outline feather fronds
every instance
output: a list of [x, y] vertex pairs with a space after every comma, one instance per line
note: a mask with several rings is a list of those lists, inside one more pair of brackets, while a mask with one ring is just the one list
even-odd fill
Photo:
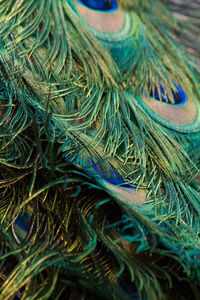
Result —
[[[199, 299], [200, 243], [199, 239], [200, 223], [199, 187], [191, 177], [199, 171], [199, 147], [189, 156], [180, 145], [186, 143], [186, 137], [174, 131], [169, 133], [148, 116], [137, 100], [139, 96], [162, 84], [166, 90], [174, 89], [174, 80], [194, 97], [199, 98], [199, 71], [195, 64], [195, 60], [179, 42], [184, 39], [183, 22], [176, 19], [162, 1], [123, 1], [133, 9], [130, 13], [136, 22], [136, 27], [130, 33], [135, 49], [135, 59], [125, 72], [120, 72], [110, 53], [80, 21], [68, 1], [46, 0], [39, 1], [1, 0], [0, 5], [1, 28], [0, 33], [0, 75], [1, 89], [0, 156], [1, 170], [0, 188], [1, 246], [0, 250], [1, 274], [1, 300], [16, 296], [22, 299], [95, 299], [127, 299], [127, 294], [134, 293], [152, 300], [163, 299], [169, 291], [170, 299], [176, 299], [176, 284], [183, 300], [190, 296]], [[105, 188], [104, 181], [94, 170], [93, 165], [98, 165], [102, 172], [117, 170], [126, 185], [133, 185], [146, 191], [146, 203], [142, 206], [125, 202]], [[29, 214], [27, 233], [22, 231], [17, 224], [18, 216]], [[195, 38], [198, 26], [198, 19], [194, 25], [187, 23], [186, 36], [191, 33], [191, 41]], [[169, 2], [174, 11], [179, 4]], [[198, 39], [194, 45], [195, 54], [199, 44]], [[131, 288], [127, 293], [125, 283]], [[174, 32], [183, 32], [177, 37]]]

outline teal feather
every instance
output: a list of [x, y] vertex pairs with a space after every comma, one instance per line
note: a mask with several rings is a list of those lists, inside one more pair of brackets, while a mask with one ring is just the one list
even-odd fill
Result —
[[[0, 63], [1, 99], [2, 114], [0, 125], [0, 161], [1, 165], [0, 192], [1, 241], [0, 254], [1, 271], [0, 276], [1, 294], [0, 299], [10, 299], [18, 292], [25, 299], [95, 299], [128, 299], [119, 284], [120, 278], [127, 274], [130, 286], [136, 288], [138, 295], [145, 295], [152, 300], [163, 299], [167, 293], [173, 299], [193, 293], [194, 300], [199, 298], [199, 226], [199, 190], [192, 177], [199, 172], [199, 154], [198, 147], [190, 156], [182, 146], [186, 141], [180, 133], [167, 130], [150, 117], [137, 100], [145, 90], [148, 94], [152, 87], [161, 85], [173, 89], [174, 80], [195, 98], [199, 98], [199, 71], [194, 57], [187, 53], [184, 37], [190, 35], [189, 47], [194, 39], [194, 56], [198, 57], [198, 21], [186, 24], [176, 19], [161, 1], [135, 1], [124, 1], [124, 6], [129, 5], [137, 27], [130, 34], [135, 50], [135, 58], [124, 73], [119, 69], [109, 52], [81, 22], [68, 1], [10, 1], [0, 1], [1, 35]], [[126, 202], [105, 186], [105, 181], [92, 169], [91, 160], [101, 164], [104, 173], [113, 169], [117, 170], [125, 183], [137, 185], [137, 189], [147, 190], [146, 203], [140, 206], [130, 201]], [[24, 211], [34, 217], [32, 228], [27, 234], [23, 234], [14, 222]], [[181, 5], [171, 2], [172, 10]], [[191, 11], [198, 17], [197, 10], [191, 7]], [[180, 36], [173, 35], [175, 31], [182, 32]]]

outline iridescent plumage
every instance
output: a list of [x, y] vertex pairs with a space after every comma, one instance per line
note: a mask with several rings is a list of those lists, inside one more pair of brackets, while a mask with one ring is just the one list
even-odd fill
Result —
[[[0, 153], [1, 171], [0, 176], [1, 250], [0, 254], [1, 268], [0, 278], [1, 282], [0, 299], [8, 300], [15, 296], [24, 299], [127, 299], [131, 293], [151, 299], [184, 299], [193, 293], [193, 298], [199, 298], [200, 260], [200, 236], [200, 196], [199, 185], [194, 179], [199, 173], [200, 155], [198, 139], [200, 135], [200, 127], [187, 134], [172, 128], [168, 129], [148, 114], [140, 102], [143, 93], [149, 94], [154, 89], [175, 90], [174, 82], [198, 103], [200, 96], [199, 79], [199, 1], [187, 2], [166, 1], [127, 0], [121, 1], [130, 21], [130, 28], [125, 35], [114, 39], [98, 35], [83, 22], [69, 0], [1, 0], [0, 5], [0, 76], [1, 88]], [[115, 174], [115, 169], [125, 184], [146, 191], [146, 204], [138, 205], [131, 201], [124, 201], [106, 186], [102, 174]], [[20, 230], [20, 218], [27, 216], [27, 234]], [[173, 92], [169, 92], [168, 97], [173, 103]], [[192, 140], [197, 145], [189, 149]], [[93, 166], [98, 166], [99, 172]]]

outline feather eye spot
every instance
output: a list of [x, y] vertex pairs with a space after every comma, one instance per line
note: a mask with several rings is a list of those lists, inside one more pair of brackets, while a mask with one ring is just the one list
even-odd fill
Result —
[[175, 84], [174, 85], [175, 89], [173, 91], [171, 88], [171, 96], [169, 96], [162, 85], [160, 83], [160, 89], [158, 89], [155, 85], [155, 87], [150, 89], [149, 96], [149, 98], [158, 101], [160, 101], [167, 104], [172, 105], [180, 106], [185, 104], [188, 100], [188, 98], [186, 94], [182, 88], [179, 85]]
[[118, 9], [118, 5], [116, 0], [97, 0], [99, 1], [93, 0], [77, 0], [79, 3], [87, 7], [88, 8], [99, 11], [104, 12], [109, 12], [109, 13], [117, 10]]

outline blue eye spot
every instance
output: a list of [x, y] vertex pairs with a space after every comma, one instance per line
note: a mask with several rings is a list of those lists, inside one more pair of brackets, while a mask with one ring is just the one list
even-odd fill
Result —
[[[105, 171], [101, 164], [97, 163], [95, 164], [93, 160], [94, 159], [90, 159], [90, 161], [89, 161], [93, 169], [99, 176], [100, 177], [109, 183], [120, 187], [127, 188], [135, 190], [136, 188], [136, 186], [129, 185], [125, 183], [123, 179], [118, 172], [113, 168], [111, 166], [109, 172], [108, 169], [106, 174]], [[131, 180], [129, 177], [128, 180]]]
[[94, 10], [106, 12], [112, 12], [117, 10], [118, 9], [118, 5], [116, 0], [83, 0], [77, 0], [79, 3], [85, 6]]
[[173, 102], [171, 102], [169, 96], [166, 94], [164, 89], [162, 85], [160, 83], [160, 95], [159, 97], [159, 92], [157, 87], [152, 88], [150, 91], [149, 95], [150, 99], [155, 99], [153, 100], [161, 101], [164, 103], [171, 105], [178, 105], [176, 106], [184, 105], [187, 101], [188, 99], [186, 94], [180, 86], [176, 84], [174, 84], [175, 88], [175, 90], [172, 90]]

